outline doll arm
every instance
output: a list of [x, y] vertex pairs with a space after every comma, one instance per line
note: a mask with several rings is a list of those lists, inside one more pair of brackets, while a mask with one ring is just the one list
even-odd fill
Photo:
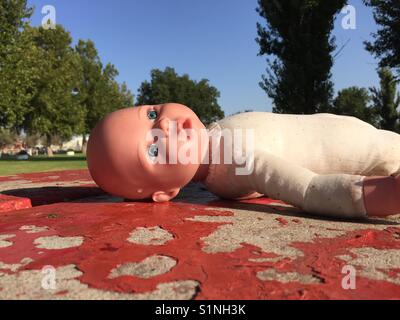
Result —
[[363, 198], [363, 181], [365, 177], [356, 175], [338, 174], [323, 175], [317, 174], [305, 168], [270, 154], [264, 151], [256, 150], [254, 156], [254, 168], [252, 172], [248, 177], [250, 186], [260, 193], [267, 195], [272, 198], [281, 200], [298, 207], [309, 213], [338, 217], [355, 218], [364, 218], [367, 216]]

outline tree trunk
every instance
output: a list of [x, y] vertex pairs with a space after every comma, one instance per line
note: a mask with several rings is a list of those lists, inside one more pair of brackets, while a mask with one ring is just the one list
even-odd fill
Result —
[[82, 144], [82, 152], [85, 156], [86, 155], [87, 149], [87, 139], [86, 134], [83, 135]]
[[52, 141], [51, 136], [47, 135], [46, 137], [47, 141], [47, 146], [46, 150], [48, 158], [49, 157], [54, 157], [53, 150], [51, 148]]
[[50, 146], [48, 146], [47, 149], [47, 156], [50, 157], [54, 157], [53, 151], [52, 150]]

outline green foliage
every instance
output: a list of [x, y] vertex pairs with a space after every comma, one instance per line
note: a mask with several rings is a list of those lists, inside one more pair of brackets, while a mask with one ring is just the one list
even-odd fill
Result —
[[33, 148], [37, 145], [40, 140], [40, 135], [38, 134], [32, 134], [34, 135], [29, 134], [25, 134], [23, 141], [25, 147], [32, 148]]
[[79, 40], [75, 50], [79, 56], [83, 70], [83, 76], [79, 84], [78, 88], [80, 103], [81, 107], [85, 110], [85, 124], [82, 133], [87, 135], [94, 127], [105, 115], [122, 107], [128, 107], [133, 105], [133, 96], [125, 84], [120, 85], [116, 82], [115, 78], [119, 73], [113, 65], [107, 64], [104, 68], [101, 62], [94, 44], [91, 40], [85, 41]]
[[373, 35], [374, 41], [372, 42], [365, 42], [366, 48], [369, 51], [377, 57], [381, 59], [380, 63], [381, 67], [386, 67], [398, 69], [400, 75], [400, 0], [363, 0], [367, 5], [373, 7], [374, 11], [374, 18], [376, 22], [380, 27], [378, 31]]
[[110, 63], [103, 68], [94, 45], [90, 40], [86, 42], [80, 41], [75, 50], [71, 46], [72, 40], [70, 34], [61, 26], [46, 30], [41, 27], [36, 28], [30, 27], [29, 19], [33, 13], [33, 9], [27, 6], [27, 0], [0, 0], [0, 128], [7, 128], [20, 133], [24, 130], [29, 135], [45, 136], [48, 145], [57, 140], [61, 141], [69, 139], [74, 134], [89, 133], [94, 126], [104, 115], [121, 107], [133, 105], [133, 97], [125, 83], [119, 85], [115, 79], [119, 72]]
[[13, 143], [15, 139], [15, 134], [14, 134], [8, 130], [0, 128], [0, 154], [1, 152], [1, 148]]
[[379, 70], [380, 84], [380, 88], [371, 88], [370, 90], [372, 94], [372, 99], [375, 111], [380, 118], [379, 122], [379, 126], [381, 129], [400, 132], [398, 124], [399, 114], [398, 110], [397, 110], [400, 105], [400, 96], [397, 92], [397, 84], [395, 78], [389, 68], [383, 68]]
[[8, 54], [7, 50], [3, 51], [7, 47], [14, 44], [16, 39], [20, 33], [20, 29], [25, 27], [27, 23], [27, 19], [29, 19], [33, 13], [33, 9], [27, 6], [27, 0], [0, 0], [0, 21], [1, 39], [0, 46], [3, 48], [0, 51], [0, 56], [3, 57]]
[[258, 36], [256, 40], [260, 47], [259, 55], [267, 55], [267, 75], [263, 76], [263, 81], [260, 85], [274, 102], [274, 112], [283, 113], [310, 114], [327, 111], [333, 95], [333, 85], [331, 81], [331, 68], [333, 64], [332, 52], [336, 49], [335, 39], [330, 36], [333, 29], [335, 17], [347, 2], [347, 0], [288, 0], [282, 1], [258, 0], [257, 13], [266, 20], [266, 26], [257, 23]]
[[25, 32], [28, 23], [27, 19], [32, 15], [32, 9], [27, 7], [25, 0], [0, 0], [0, 102], [0, 127], [11, 128], [18, 131], [23, 121], [26, 113], [35, 90], [33, 83], [39, 74], [38, 62], [39, 54], [33, 43], [29, 33]]
[[39, 78], [35, 82], [36, 91], [31, 102], [31, 107], [29, 111], [25, 116], [24, 127], [30, 134], [38, 133], [47, 138], [47, 145], [51, 145], [53, 136], [58, 136], [65, 140], [70, 139], [75, 132], [82, 132], [85, 110], [80, 107], [79, 100], [77, 93], [77, 88], [83, 72], [79, 57], [70, 46], [72, 41], [69, 32], [65, 31], [64, 28], [58, 25], [55, 29], [46, 30], [41, 27], [37, 28], [30, 28], [33, 40], [35, 44], [40, 51], [41, 56], [40, 63], [41, 73]]
[[220, 95], [219, 91], [214, 87], [210, 85], [208, 79], [203, 79], [199, 81], [191, 80], [187, 74], [179, 76], [172, 67], [168, 67], [163, 71], [157, 69], [151, 70], [151, 82], [144, 81], [141, 85], [138, 91], [138, 95], [136, 105], [152, 105], [173, 102], [184, 104], [192, 109], [197, 115], [203, 123], [208, 124], [224, 117], [224, 113], [219, 105], [217, 101]]
[[332, 107], [329, 111], [332, 113], [340, 115], [354, 116], [375, 126], [377, 126], [377, 120], [373, 108], [369, 107], [369, 104], [371, 100], [368, 90], [364, 88], [354, 87], [350, 87], [340, 91], [335, 99]]

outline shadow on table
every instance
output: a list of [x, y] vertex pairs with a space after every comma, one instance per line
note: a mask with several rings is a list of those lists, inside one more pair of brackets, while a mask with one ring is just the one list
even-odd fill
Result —
[[[282, 202], [266, 198], [266, 197], [248, 200], [237, 201], [221, 199], [211, 193], [200, 184], [191, 183], [182, 190], [178, 197], [173, 200], [173, 203], [183, 203], [188, 204], [203, 205], [207, 207], [215, 207], [220, 209], [249, 211], [268, 214], [272, 213], [281, 215], [282, 217], [297, 218], [304, 218], [321, 221], [346, 222], [370, 225], [379, 225], [398, 226], [400, 223], [394, 220], [379, 218], [359, 219], [339, 218], [315, 215], [307, 213], [295, 207], [286, 205]], [[147, 200], [141, 202], [147, 202], [151, 203], [151, 201]]]
[[[272, 204], [266, 203], [253, 203], [249, 201], [244, 202], [224, 200], [216, 200], [208, 203], [209, 206], [221, 208], [225, 209], [251, 211], [259, 213], [269, 213], [278, 214], [283, 217], [294, 218], [305, 218], [313, 220], [326, 221], [355, 223], [369, 225], [377, 225], [400, 226], [399, 222], [393, 220], [381, 218], [370, 218], [366, 219], [346, 218], [331, 217], [320, 215], [310, 214], [294, 207], [288, 207], [285, 205], [277, 203]], [[260, 201], [267, 198], [261, 198], [257, 200]]]
[[79, 186], [73, 187], [53, 186], [51, 187], [23, 188], [3, 191], [0, 193], [7, 195], [16, 197], [27, 198], [31, 199], [32, 206], [37, 206], [56, 203], [63, 202], [70, 202], [79, 199], [99, 196], [107, 194], [104, 191], [97, 187], [89, 187]]
[[[307, 214], [299, 209], [280, 202], [265, 198], [261, 198], [249, 200], [239, 201], [224, 200], [217, 197], [205, 189], [202, 185], [191, 183], [182, 190], [178, 196], [170, 203], [174, 205], [185, 204], [192, 204], [192, 205], [231, 210], [241, 210], [269, 214], [278, 214], [283, 217], [298, 218], [305, 218], [315, 220], [361, 223], [367, 225], [385, 225], [398, 226], [400, 223], [394, 220], [373, 218], [367, 219], [352, 219], [336, 218], [321, 216]], [[30, 188], [2, 191], [3, 194], [18, 197], [29, 198], [34, 206], [66, 202], [89, 203], [107, 203], [130, 202], [147, 203], [152, 206], [160, 206], [160, 204], [156, 204], [150, 200], [139, 200], [134, 201], [110, 195], [98, 187], [86, 187], [82, 186], [70, 187], [56, 186], [58, 187], [50, 187]]]

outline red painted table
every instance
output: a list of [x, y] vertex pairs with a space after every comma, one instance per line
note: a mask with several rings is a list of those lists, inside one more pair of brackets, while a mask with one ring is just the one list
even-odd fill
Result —
[[96, 187], [85, 170], [20, 175], [0, 178], [0, 299], [251, 299], [400, 299], [400, 215], [384, 220], [355, 221], [331, 220], [308, 216], [296, 209], [280, 202], [265, 198], [252, 201], [232, 202], [219, 200], [198, 185], [189, 185], [176, 201], [165, 204], [156, 204], [148, 202], [127, 202], [122, 199], [109, 196]]

